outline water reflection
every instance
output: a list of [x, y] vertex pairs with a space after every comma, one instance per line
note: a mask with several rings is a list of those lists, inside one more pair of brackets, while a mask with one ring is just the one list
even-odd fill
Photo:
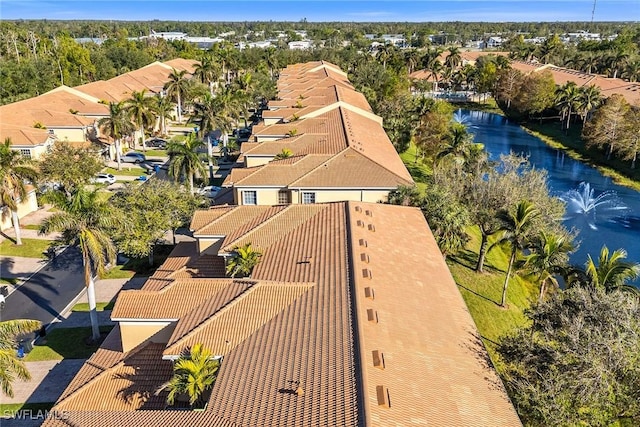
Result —
[[499, 115], [483, 112], [459, 110], [460, 118], [470, 125], [469, 132], [473, 134], [476, 142], [483, 142], [492, 159], [496, 159], [502, 154], [513, 152], [526, 155], [535, 168], [547, 170], [549, 186], [553, 195], [567, 201], [567, 214], [564, 219], [565, 227], [577, 229], [579, 248], [571, 257], [571, 263], [584, 265], [588, 253], [597, 258], [601, 247], [606, 244], [611, 250], [622, 248], [627, 249], [629, 261], [640, 262], [640, 192], [617, 185], [594, 168], [566, 156], [560, 151], [549, 147], [539, 139], [527, 133], [516, 124]]

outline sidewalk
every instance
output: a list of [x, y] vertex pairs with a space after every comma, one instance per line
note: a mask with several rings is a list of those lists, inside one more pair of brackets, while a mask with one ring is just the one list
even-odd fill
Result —
[[[55, 360], [35, 362], [25, 362], [32, 378], [28, 381], [17, 381], [13, 382], [14, 398], [9, 398], [1, 394], [0, 403], [26, 403], [55, 402], [79, 370], [86, 359], [65, 359], [63, 360]], [[96, 282], [96, 301], [101, 302], [108, 302], [114, 300], [120, 290], [141, 288], [148, 277], [138, 277], [130, 279], [114, 279], [100, 280]], [[90, 321], [89, 314], [85, 312], [73, 312], [69, 310], [64, 316], [63, 320], [54, 323], [50, 329], [80, 327], [90, 327]], [[111, 311], [101, 311], [98, 315], [100, 325], [106, 325], [113, 324], [110, 319]], [[84, 293], [76, 302], [86, 302], [86, 297]], [[5, 418], [0, 423], [3, 427], [10, 424]], [[25, 420], [12, 420], [16, 422]]]

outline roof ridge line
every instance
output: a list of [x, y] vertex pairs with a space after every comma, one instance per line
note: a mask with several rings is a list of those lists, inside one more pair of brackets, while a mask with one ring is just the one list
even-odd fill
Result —
[[[217, 318], [223, 313], [227, 311], [232, 307], [238, 304], [238, 302], [244, 299], [253, 292], [256, 287], [260, 285], [259, 281], [254, 281], [253, 285], [251, 285], [241, 293], [211, 315], [194, 327], [190, 329], [187, 333], [182, 335], [182, 336], [170, 345], [168, 342], [163, 353], [169, 348], [178, 345], [180, 342], [185, 340], [203, 327]], [[197, 307], [188, 313], [189, 314], [194, 311]], [[198, 306], [199, 307], [205, 303]]]
[[[267, 224], [271, 222], [274, 218], [279, 216], [290, 209], [293, 205], [291, 204], [272, 215], [264, 221], [253, 228], [247, 232], [239, 236], [228, 244], [221, 248], [221, 250], [228, 247], [234, 243], [242, 239], [246, 236], [253, 233], [257, 230], [263, 228]], [[278, 205], [268, 207], [271, 209], [278, 207]], [[224, 245], [224, 239], [223, 242]]]

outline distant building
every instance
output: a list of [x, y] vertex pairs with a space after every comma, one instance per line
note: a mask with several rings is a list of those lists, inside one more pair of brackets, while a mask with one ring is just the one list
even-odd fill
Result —
[[308, 40], [305, 40], [301, 41], [293, 41], [288, 43], [289, 49], [296, 50], [304, 50], [308, 49], [312, 46], [312, 42]]
[[152, 29], [149, 38], [161, 38], [169, 41], [178, 40], [184, 40], [187, 36], [187, 34], [182, 32], [156, 32]]

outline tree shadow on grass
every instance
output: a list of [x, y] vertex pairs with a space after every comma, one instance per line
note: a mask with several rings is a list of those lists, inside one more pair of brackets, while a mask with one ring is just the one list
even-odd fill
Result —
[[[470, 270], [476, 271], [475, 270], [478, 258], [478, 254], [473, 251], [464, 249], [456, 254], [448, 257], [451, 261], [464, 267]], [[485, 257], [485, 262], [483, 268], [485, 273], [505, 273], [505, 271], [490, 264]]]
[[460, 288], [464, 289], [472, 294], [492, 303], [499, 307], [501, 305], [496, 301], [492, 300], [492, 299], [481, 294], [461, 284], [456, 282], [456, 283]]

